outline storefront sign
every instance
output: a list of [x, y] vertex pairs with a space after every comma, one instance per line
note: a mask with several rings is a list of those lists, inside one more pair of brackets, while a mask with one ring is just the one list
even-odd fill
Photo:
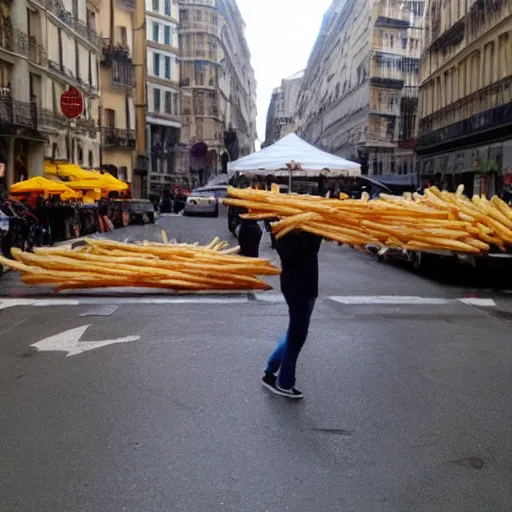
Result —
[[62, 93], [60, 101], [61, 109], [63, 115], [69, 119], [76, 119], [82, 115], [84, 106], [83, 97], [81, 93], [75, 88], [71, 86], [68, 90]]

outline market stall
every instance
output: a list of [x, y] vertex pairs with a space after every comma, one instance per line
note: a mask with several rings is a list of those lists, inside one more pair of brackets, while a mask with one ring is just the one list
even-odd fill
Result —
[[269, 175], [288, 178], [291, 189], [291, 178], [312, 178], [321, 176], [330, 177], [338, 177], [359, 176], [361, 172], [359, 164], [325, 152], [313, 146], [294, 134], [289, 134], [273, 144], [257, 152], [228, 163], [228, 177], [232, 177], [237, 173], [256, 173], [262, 175]]

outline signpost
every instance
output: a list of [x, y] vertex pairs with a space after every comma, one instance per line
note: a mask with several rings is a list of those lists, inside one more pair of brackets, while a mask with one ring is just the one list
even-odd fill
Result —
[[74, 87], [70, 87], [67, 91], [63, 92], [60, 99], [61, 110], [63, 114], [68, 120], [67, 126], [68, 128], [68, 144], [69, 148], [68, 153], [68, 161], [72, 163], [73, 158], [73, 153], [70, 121], [76, 119], [82, 115], [84, 107], [83, 97], [79, 90]]

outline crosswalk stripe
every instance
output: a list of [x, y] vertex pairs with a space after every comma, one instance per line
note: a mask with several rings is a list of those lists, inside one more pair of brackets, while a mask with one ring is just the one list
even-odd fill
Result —
[[[0, 299], [0, 310], [18, 306], [47, 307], [109, 304], [128, 305], [139, 304], [152, 305], [209, 304], [216, 305], [242, 304], [258, 302], [264, 304], [285, 304], [283, 295], [274, 294], [256, 293], [254, 294], [246, 294], [223, 296], [202, 296], [142, 297], [136, 296], [98, 297], [23, 299]], [[443, 298], [408, 296], [330, 296], [322, 299], [326, 301], [331, 301], [346, 306], [437, 306], [456, 303], [461, 303], [472, 306], [481, 307], [496, 307], [494, 299], [482, 298]]]

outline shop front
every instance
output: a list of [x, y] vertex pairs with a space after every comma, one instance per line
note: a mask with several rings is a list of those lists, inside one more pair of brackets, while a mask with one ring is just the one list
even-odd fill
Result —
[[503, 195], [512, 179], [512, 139], [507, 141], [499, 142], [472, 148], [468, 148], [436, 155], [420, 157], [419, 161], [420, 171], [420, 183], [422, 187], [434, 185], [443, 190], [454, 192], [460, 184], [464, 184], [465, 194], [470, 197], [475, 194], [491, 197], [493, 195]]

